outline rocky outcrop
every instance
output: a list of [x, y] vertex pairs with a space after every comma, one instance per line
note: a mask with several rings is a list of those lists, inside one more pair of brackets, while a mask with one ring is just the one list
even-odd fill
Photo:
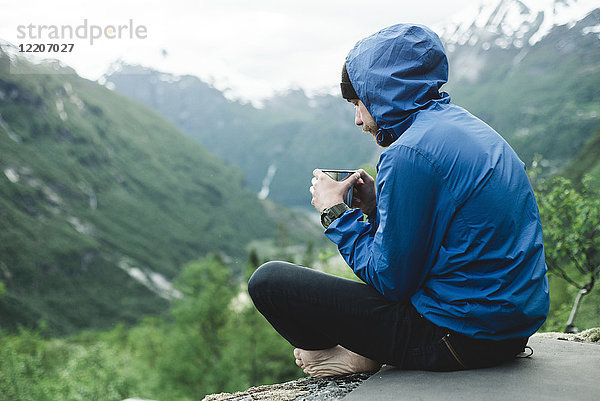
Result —
[[546, 338], [578, 342], [598, 344], [600, 345], [600, 328], [591, 328], [576, 334], [555, 332], [537, 333], [533, 337]]
[[371, 375], [363, 373], [349, 375], [329, 378], [316, 378], [308, 377], [280, 384], [268, 385], [253, 387], [243, 392], [214, 394], [206, 396], [202, 401], [239, 401], [262, 400], [285, 401], [311, 401], [322, 400], [329, 401], [338, 400], [342, 398], [357, 387]]

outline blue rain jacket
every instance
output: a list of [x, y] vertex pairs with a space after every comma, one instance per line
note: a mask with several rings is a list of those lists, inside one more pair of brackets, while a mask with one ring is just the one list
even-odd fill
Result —
[[548, 284], [539, 212], [523, 163], [503, 138], [490, 127], [463, 109], [450, 103], [449, 95], [438, 90], [447, 81], [448, 65], [442, 44], [436, 34], [422, 26], [396, 25], [385, 29], [357, 43], [347, 56], [347, 70], [355, 90], [380, 128], [398, 137], [382, 154], [377, 166], [377, 216], [371, 221], [364, 221], [360, 209], [349, 209], [324, 232], [337, 245], [341, 254], [358, 277], [375, 288], [387, 299], [412, 303], [418, 312], [435, 324], [473, 337], [497, 340], [529, 336], [539, 328], [546, 318], [549, 306]]

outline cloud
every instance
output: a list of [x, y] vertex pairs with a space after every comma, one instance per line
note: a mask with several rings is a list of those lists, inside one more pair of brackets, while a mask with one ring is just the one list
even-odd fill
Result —
[[81, 2], [76, 0], [26, 1], [1, 0], [0, 37], [13, 42], [17, 24], [77, 24], [86, 18], [93, 24], [117, 24], [133, 19], [136, 23], [147, 26], [148, 39], [135, 41], [124, 40], [100, 41], [91, 46], [79, 42], [72, 54], [50, 54], [73, 67], [80, 75], [92, 79], [98, 78], [112, 61], [118, 58], [178, 74], [193, 74], [205, 79], [213, 79], [217, 87], [230, 86], [232, 94], [246, 98], [263, 97], [293, 85], [315, 90], [325, 87], [336, 88], [341, 66], [346, 55], [356, 41], [386, 26], [401, 22], [414, 22], [432, 25], [470, 2], [463, 0], [450, 2], [434, 0], [420, 2], [396, 0], [352, 1], [330, 0], [306, 0], [299, 2], [268, 0], [200, 0], [138, 1], [106, 0], [99, 2]]

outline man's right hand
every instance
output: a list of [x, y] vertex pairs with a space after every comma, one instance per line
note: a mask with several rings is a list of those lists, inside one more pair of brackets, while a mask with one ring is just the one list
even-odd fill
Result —
[[360, 177], [354, 185], [354, 189], [352, 201], [352, 207], [360, 208], [363, 213], [367, 215], [371, 215], [377, 207], [376, 197], [375, 180], [367, 172], [360, 168], [355, 174], [360, 174]]

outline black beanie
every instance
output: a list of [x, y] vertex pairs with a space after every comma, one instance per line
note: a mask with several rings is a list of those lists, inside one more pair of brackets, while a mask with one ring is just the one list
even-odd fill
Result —
[[342, 74], [341, 82], [340, 84], [342, 97], [347, 100], [352, 99], [359, 99], [355, 91], [349, 78], [348, 71], [347, 73], [346, 63], [344, 63]]

